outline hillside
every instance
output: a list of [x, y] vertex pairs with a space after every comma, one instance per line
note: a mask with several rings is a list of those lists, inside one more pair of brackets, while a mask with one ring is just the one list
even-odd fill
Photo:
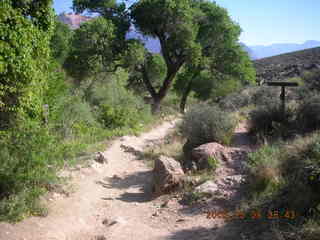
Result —
[[318, 41], [310, 40], [301, 44], [293, 43], [279, 43], [268, 45], [259, 45], [249, 46], [250, 48], [254, 53], [257, 59], [259, 59], [278, 55], [302, 50], [307, 49], [318, 47], [320, 46], [320, 42]]
[[291, 53], [283, 54], [272, 57], [265, 58], [254, 61], [254, 65], [256, 69], [257, 73], [257, 81], [260, 82], [261, 80], [268, 81], [279, 80], [283, 80], [287, 78], [291, 78], [296, 76], [300, 76], [304, 71], [308, 71], [318, 69], [320, 69], [320, 47], [308, 49]]

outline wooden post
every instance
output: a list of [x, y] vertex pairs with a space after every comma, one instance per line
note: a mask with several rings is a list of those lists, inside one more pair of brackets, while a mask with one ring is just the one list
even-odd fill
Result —
[[265, 83], [269, 86], [281, 86], [281, 92], [280, 97], [282, 104], [281, 102], [282, 114], [282, 118], [284, 122], [286, 120], [285, 113], [285, 87], [297, 87], [298, 85], [298, 83], [294, 82], [282, 82], [278, 81], [276, 82], [267, 82]]

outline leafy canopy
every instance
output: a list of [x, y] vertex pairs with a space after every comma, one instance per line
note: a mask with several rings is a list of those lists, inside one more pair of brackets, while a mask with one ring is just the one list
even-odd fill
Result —
[[[79, 81], [88, 77], [93, 74], [104, 71], [107, 71], [114, 67], [114, 60], [118, 53], [114, 51], [112, 45], [116, 40], [114, 33], [114, 25], [109, 21], [102, 17], [99, 17], [83, 24], [82, 24], [80, 28], [76, 29], [72, 41], [72, 48], [68, 58], [67, 57], [65, 65], [69, 73], [73, 76]], [[107, 66], [107, 69], [103, 68]]]
[[47, 0], [41, 1], [17, 1], [5, 0], [0, 2], [0, 127], [7, 127], [16, 117], [17, 113], [27, 113], [30, 117], [35, 117], [41, 112], [42, 92], [46, 85], [46, 77], [45, 73], [47, 69], [49, 57], [49, 49], [48, 44], [52, 30], [52, 25], [53, 16], [51, 8], [51, 1]]
[[52, 37], [50, 41], [50, 46], [52, 57], [58, 61], [59, 63], [63, 64], [69, 53], [70, 49], [70, 43], [72, 35], [72, 31], [69, 27], [69, 26], [60, 21], [56, 18], [55, 21], [55, 26], [54, 31]]

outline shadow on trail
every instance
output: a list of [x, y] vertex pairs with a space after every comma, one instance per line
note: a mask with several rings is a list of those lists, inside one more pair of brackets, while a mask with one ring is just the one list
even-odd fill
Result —
[[127, 193], [124, 193], [119, 197], [115, 199], [120, 200], [124, 202], [130, 202], [128, 203], [134, 202], [139, 203], [148, 202], [152, 200], [151, 193], [146, 192], [136, 193], [131, 193], [125, 192]]
[[213, 238], [215, 233], [214, 229], [210, 229], [202, 227], [198, 227], [196, 228], [189, 229], [185, 229], [178, 231], [174, 232], [166, 239], [171, 240], [187, 240], [185, 239], [192, 240], [212, 240], [216, 238]]
[[267, 228], [262, 229], [260, 223], [254, 220], [234, 220], [232, 221], [227, 221], [224, 225], [217, 227], [219, 226], [208, 228], [197, 228], [185, 229], [174, 232], [166, 240], [187, 240], [185, 239], [192, 240], [267, 240], [276, 239], [272, 232]]
[[133, 147], [124, 145], [123, 144], [119, 147], [121, 147], [121, 150], [122, 148], [124, 152], [129, 153], [135, 156], [136, 160], [141, 160], [145, 159], [145, 155], [142, 151], [138, 150]]
[[136, 188], [143, 188], [143, 189], [147, 186], [151, 184], [152, 178], [152, 173], [151, 169], [146, 171], [140, 171], [133, 174], [128, 175], [124, 177], [117, 177], [119, 176], [115, 175], [112, 177], [105, 177], [104, 180], [105, 182], [100, 181], [96, 183], [101, 185], [105, 188], [115, 188], [119, 189]]
[[[100, 181], [96, 183], [99, 184], [103, 187], [110, 189], [124, 189], [122, 190], [128, 189], [128, 192], [123, 193], [120, 197], [116, 199], [127, 202], [146, 202], [151, 200], [151, 187], [152, 175], [152, 171], [141, 171], [121, 178], [117, 176], [103, 178], [105, 182]], [[131, 189], [135, 192], [130, 192]]]

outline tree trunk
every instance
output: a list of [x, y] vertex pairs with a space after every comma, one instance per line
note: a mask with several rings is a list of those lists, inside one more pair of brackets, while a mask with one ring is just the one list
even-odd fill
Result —
[[160, 112], [161, 100], [160, 98], [153, 98], [153, 101], [151, 107], [152, 114], [155, 115], [159, 113]]
[[192, 80], [190, 80], [187, 86], [187, 87], [183, 93], [180, 103], [180, 111], [183, 115], [185, 112], [185, 108], [187, 101], [188, 95], [190, 94], [192, 87]]

